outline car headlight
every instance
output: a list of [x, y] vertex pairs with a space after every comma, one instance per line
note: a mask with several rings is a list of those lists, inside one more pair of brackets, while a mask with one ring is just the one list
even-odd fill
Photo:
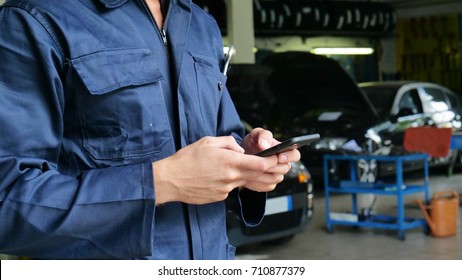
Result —
[[306, 183], [310, 180], [311, 176], [307, 169], [301, 162], [302, 161], [297, 161], [299, 162], [295, 162], [291, 163], [291, 168], [287, 174], [286, 173], [285, 177], [290, 178], [298, 178], [299, 183]]
[[318, 140], [315, 145], [315, 149], [320, 150], [334, 150], [341, 149], [343, 145], [347, 142], [347, 138], [323, 138], [319, 140]]

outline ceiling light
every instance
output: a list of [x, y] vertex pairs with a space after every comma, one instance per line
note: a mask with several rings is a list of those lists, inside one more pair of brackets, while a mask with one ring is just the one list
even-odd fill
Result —
[[312, 49], [311, 52], [315, 54], [322, 55], [369, 55], [373, 53], [374, 52], [373, 48], [367, 47], [318, 47]]

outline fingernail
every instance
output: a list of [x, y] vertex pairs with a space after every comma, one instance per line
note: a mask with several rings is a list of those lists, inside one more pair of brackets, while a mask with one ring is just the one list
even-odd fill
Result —
[[265, 139], [261, 139], [259, 144], [262, 148], [266, 149], [270, 147], [270, 143], [269, 141]]

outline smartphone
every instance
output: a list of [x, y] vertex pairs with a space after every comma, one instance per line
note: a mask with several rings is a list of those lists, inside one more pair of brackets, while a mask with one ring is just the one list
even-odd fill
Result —
[[310, 135], [306, 135], [294, 137], [284, 141], [272, 147], [258, 153], [255, 155], [264, 157], [278, 154], [282, 152], [290, 150], [299, 148], [303, 146], [311, 143], [319, 139], [321, 135], [317, 134], [308, 134]]

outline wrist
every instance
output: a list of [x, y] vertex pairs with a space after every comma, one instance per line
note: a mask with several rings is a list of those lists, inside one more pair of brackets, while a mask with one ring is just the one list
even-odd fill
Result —
[[166, 179], [171, 176], [166, 175], [167, 170], [166, 170], [162, 160], [152, 163], [153, 175], [155, 198], [155, 204], [160, 205], [164, 204], [168, 202], [176, 201], [174, 193], [174, 188], [171, 183]]

